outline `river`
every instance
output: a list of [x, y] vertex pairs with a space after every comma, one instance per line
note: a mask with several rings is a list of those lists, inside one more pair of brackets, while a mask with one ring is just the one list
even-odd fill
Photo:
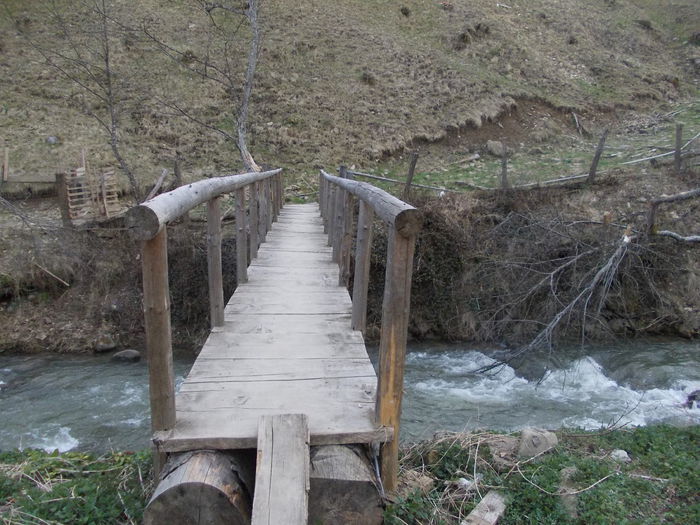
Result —
[[[606, 346], [574, 348], [558, 353], [558, 367], [543, 375], [544, 361], [534, 359], [516, 370], [506, 365], [487, 374], [474, 373], [475, 369], [492, 363], [497, 350], [475, 349], [464, 344], [411, 346], [407, 357], [401, 439], [411, 441], [429, 437], [437, 430], [470, 430], [481, 428], [509, 431], [531, 426], [553, 429], [563, 427], [597, 429], [612, 423], [638, 425], [664, 422], [676, 425], [700, 424], [700, 408], [687, 409], [683, 405], [687, 394], [700, 388], [700, 342], [669, 340], [644, 340]], [[148, 447], [149, 439], [147, 369], [144, 364], [111, 363], [108, 356], [45, 356], [0, 356], [0, 450], [32, 448], [102, 452], [113, 450], [133, 450]], [[191, 365], [192, 359], [176, 358], [175, 365], [177, 383], [181, 382]]]

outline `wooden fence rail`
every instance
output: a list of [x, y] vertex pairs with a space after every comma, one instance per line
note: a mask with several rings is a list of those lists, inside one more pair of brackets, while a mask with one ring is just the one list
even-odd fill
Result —
[[[224, 307], [221, 253], [221, 216], [220, 195], [236, 192], [236, 214], [237, 278], [239, 283], [247, 281], [248, 253], [252, 259], [283, 204], [281, 169], [269, 171], [226, 176], [202, 180], [160, 195], [129, 210], [125, 222], [135, 238], [142, 240], [142, 263], [147, 352], [149, 364], [149, 379], [152, 425], [153, 432], [169, 430], [175, 423], [175, 397], [171, 333], [167, 254], [167, 224], [185, 214], [198, 205], [207, 203], [208, 261], [208, 277], [212, 327], [223, 325]], [[165, 458], [156, 453], [154, 461], [158, 473]], [[250, 250], [248, 246], [248, 229], [250, 229]], [[247, 207], [245, 201], [246, 189], [248, 196]]]
[[380, 456], [382, 481], [387, 491], [395, 491], [398, 473], [399, 424], [401, 407], [413, 261], [416, 237], [422, 226], [422, 219], [418, 210], [384, 191], [369, 184], [349, 179], [347, 170], [341, 166], [339, 178], [321, 170], [319, 178], [321, 212], [334, 257], [341, 265], [340, 283], [348, 285], [354, 218], [354, 197], [360, 200], [357, 228], [352, 306], [353, 329], [365, 331], [366, 323], [367, 296], [373, 219], [375, 215], [386, 223], [388, 230], [388, 241], [385, 284], [382, 311], [377, 399], [376, 404], [377, 424], [394, 429], [393, 439], [381, 446]]

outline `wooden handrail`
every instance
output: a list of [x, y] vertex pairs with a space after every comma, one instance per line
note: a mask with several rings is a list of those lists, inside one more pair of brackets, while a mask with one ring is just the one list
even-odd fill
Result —
[[[135, 238], [142, 240], [143, 294], [147, 354], [149, 365], [149, 383], [152, 428], [153, 432], [168, 430], [175, 424], [175, 403], [167, 255], [167, 224], [188, 212], [197, 205], [207, 202], [207, 252], [211, 326], [215, 327], [224, 325], [224, 299], [223, 295], [221, 213], [220, 198], [222, 194], [235, 192], [237, 265], [237, 283], [246, 282], [248, 257], [255, 258], [260, 240], [264, 239], [283, 203], [283, 186], [279, 169], [270, 171], [226, 176], [198, 181], [160, 195], [129, 210], [126, 216], [127, 225]], [[164, 464], [165, 455], [156, 451], [154, 455], [154, 465], [157, 474]], [[248, 247], [248, 221], [250, 225], [250, 251]], [[247, 207], [245, 200], [247, 186], [249, 201]], [[247, 208], [250, 216], [246, 221]]]
[[376, 215], [389, 225], [394, 226], [399, 234], [406, 237], [416, 234], [422, 228], [422, 220], [420, 212], [414, 207], [404, 202], [385, 191], [370, 184], [331, 175], [321, 169], [322, 178], [351, 193], [371, 206]]
[[381, 475], [385, 489], [390, 492], [397, 488], [399, 431], [410, 302], [410, 295], [416, 237], [422, 226], [422, 217], [417, 209], [371, 184], [348, 179], [353, 175], [341, 166], [339, 178], [321, 170], [319, 178], [319, 192], [322, 217], [333, 251], [333, 259], [340, 263], [340, 284], [348, 285], [349, 255], [352, 237], [354, 205], [353, 195], [360, 200], [360, 210], [358, 218], [352, 305], [352, 328], [365, 332], [373, 216], [377, 216], [388, 225], [388, 243], [379, 350], [379, 367], [376, 406], [377, 425], [393, 429], [393, 438], [380, 446]]
[[163, 228], [166, 224], [180, 217], [195, 207], [208, 201], [222, 194], [232, 192], [258, 181], [262, 181], [280, 173], [281, 169], [262, 172], [255, 172], [225, 176], [201, 180], [160, 195], [152, 199], [130, 209], [126, 215], [126, 225], [134, 237], [141, 240], [148, 240], [154, 238]]

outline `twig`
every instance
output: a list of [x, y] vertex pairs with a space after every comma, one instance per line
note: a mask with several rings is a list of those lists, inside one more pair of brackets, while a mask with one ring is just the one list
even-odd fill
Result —
[[148, 201], [156, 195], [160, 189], [164, 181], [168, 174], [168, 169], [163, 169], [162, 173], [159, 178], [156, 182], [153, 188], [145, 198], [144, 201]]
[[[669, 152], [653, 156], [626, 162], [619, 164], [622, 165], [629, 165], [639, 163], [646, 161], [664, 157], [670, 156], [675, 154], [675, 150]], [[698, 133], [681, 147], [681, 151], [691, 144], [696, 138], [700, 137], [700, 133]]]
[[70, 284], [59, 277], [47, 269], [43, 267], [37, 263], [33, 261], [32, 260], [32, 264], [33, 264], [46, 273], [57, 280], [61, 283], [67, 287], [70, 287]]

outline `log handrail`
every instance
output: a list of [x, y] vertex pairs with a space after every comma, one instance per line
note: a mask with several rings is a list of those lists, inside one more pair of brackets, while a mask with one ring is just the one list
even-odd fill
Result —
[[381, 218], [388, 225], [388, 244], [380, 336], [378, 383], [376, 406], [377, 425], [393, 429], [393, 438], [380, 446], [381, 475], [384, 488], [389, 492], [396, 490], [398, 471], [399, 431], [410, 302], [410, 295], [416, 237], [422, 226], [422, 217], [417, 209], [371, 184], [348, 179], [353, 175], [341, 166], [339, 178], [321, 170], [319, 176], [319, 197], [322, 216], [334, 259], [340, 263], [340, 284], [348, 286], [354, 207], [353, 196], [358, 198], [360, 207], [357, 225], [352, 304], [352, 328], [365, 332], [373, 216]]
[[142, 240], [148, 240], [154, 238], [164, 227], [168, 223], [180, 217], [195, 207], [225, 193], [230, 193], [256, 182], [268, 179], [281, 172], [281, 168], [275, 170], [231, 175], [201, 180], [159, 195], [152, 199], [130, 209], [126, 215], [126, 226], [135, 238]]
[[[142, 241], [143, 294], [147, 355], [149, 367], [149, 387], [151, 407], [151, 427], [154, 432], [171, 429], [175, 423], [175, 402], [167, 254], [167, 224], [186, 214], [196, 206], [207, 203], [207, 253], [211, 327], [224, 325], [224, 299], [223, 295], [221, 214], [220, 197], [226, 193], [235, 193], [236, 220], [237, 282], [247, 282], [248, 256], [255, 258], [259, 242], [263, 242], [273, 220], [278, 215], [283, 203], [283, 186], [280, 173], [281, 169], [271, 171], [222, 176], [198, 181], [157, 196], [130, 209], [126, 215], [126, 225], [133, 237]], [[165, 455], [157, 451], [154, 455], [155, 472], [159, 472], [165, 461]], [[248, 225], [250, 229], [250, 250], [248, 246]], [[246, 206], [246, 188], [248, 188], [248, 205]]]

